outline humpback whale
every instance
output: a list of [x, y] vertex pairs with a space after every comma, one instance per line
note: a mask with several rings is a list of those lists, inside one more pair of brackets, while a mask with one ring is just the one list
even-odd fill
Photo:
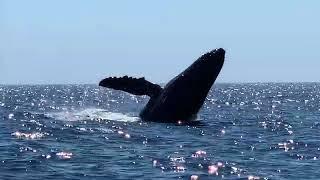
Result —
[[150, 97], [148, 102], [139, 115], [142, 120], [148, 121], [180, 123], [183, 122], [188, 122], [196, 118], [198, 112], [202, 106], [207, 96], [207, 95], [221, 70], [224, 62], [225, 53], [224, 49], [220, 48], [206, 53], [200, 57], [191, 65], [185, 70], [177, 76], [168, 82], [164, 88], [157, 84], [152, 83], [143, 78], [134, 78], [126, 76], [122, 77], [109, 77], [104, 79], [99, 82], [99, 86], [120, 90], [136, 95], [146, 95]]

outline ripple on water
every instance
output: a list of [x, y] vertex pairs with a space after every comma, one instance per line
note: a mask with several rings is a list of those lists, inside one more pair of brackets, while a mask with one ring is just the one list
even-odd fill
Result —
[[57, 155], [56, 156], [60, 159], [65, 159], [63, 160], [70, 159], [71, 159], [73, 155], [73, 153], [69, 152], [59, 152], [55, 154]]
[[10, 135], [17, 137], [15, 138], [24, 139], [31, 139], [29, 140], [39, 139], [43, 138], [46, 134], [47, 136], [47, 133], [36, 132], [32, 133], [23, 133], [18, 131], [13, 133]]

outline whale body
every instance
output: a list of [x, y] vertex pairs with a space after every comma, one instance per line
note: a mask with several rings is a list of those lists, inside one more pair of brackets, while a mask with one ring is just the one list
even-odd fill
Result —
[[177, 123], [190, 121], [194, 119], [201, 108], [210, 90], [221, 70], [224, 63], [225, 55], [225, 50], [221, 48], [211, 51], [201, 56], [185, 70], [166, 84], [166, 86], [162, 88], [160, 85], [152, 83], [142, 78], [134, 78], [126, 76], [122, 77], [109, 77], [100, 81], [99, 86], [120, 90], [136, 95], [146, 95], [150, 97], [150, 100], [140, 113], [139, 115], [141, 119], [146, 121], [169, 122]]

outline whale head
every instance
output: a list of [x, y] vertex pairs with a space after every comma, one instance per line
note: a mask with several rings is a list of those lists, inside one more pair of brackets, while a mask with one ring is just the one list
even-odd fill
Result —
[[[151, 113], [156, 114], [156, 117], [162, 120], [174, 122], [183, 121], [188, 121], [196, 116], [199, 110], [202, 106], [206, 98], [208, 93], [220, 72], [224, 63], [225, 51], [221, 48], [210, 51], [199, 58], [185, 70], [173, 79], [165, 86], [161, 95], [156, 102], [151, 103], [158, 107], [151, 108], [160, 113], [153, 112]], [[163, 119], [169, 117], [171, 119]]]
[[206, 53], [199, 58], [183, 72], [178, 76], [176, 80], [179, 81], [181, 80], [185, 83], [190, 83], [202, 89], [206, 87], [210, 89], [220, 72], [224, 63], [225, 51], [224, 49], [220, 48], [219, 48]]

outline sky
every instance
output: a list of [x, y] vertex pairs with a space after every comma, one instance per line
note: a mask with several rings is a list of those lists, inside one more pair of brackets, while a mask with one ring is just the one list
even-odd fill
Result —
[[85, 83], [96, 84], [102, 79], [109, 76], [120, 76], [127, 75], [137, 77], [144, 77], [151, 82], [164, 83], [168, 81], [187, 67], [202, 54], [213, 49], [223, 47], [226, 51], [226, 58], [224, 66], [217, 82], [320, 82], [320, 25], [319, 21], [320, 13], [320, 0], [303, 1], [299, 0], [270, 0], [266, 1], [246, 0], [239, 1], [231, 0], [220, 1], [212, 0], [193, 1], [189, 0], [163, 0], [159, 1], [141, 0], [123, 0], [115, 1], [93, 0], [56, 0], [52, 1], [34, 0], [23, 1], [19, 0], [0, 0], [0, 84], [51, 84], [72, 83], [81, 84]]

